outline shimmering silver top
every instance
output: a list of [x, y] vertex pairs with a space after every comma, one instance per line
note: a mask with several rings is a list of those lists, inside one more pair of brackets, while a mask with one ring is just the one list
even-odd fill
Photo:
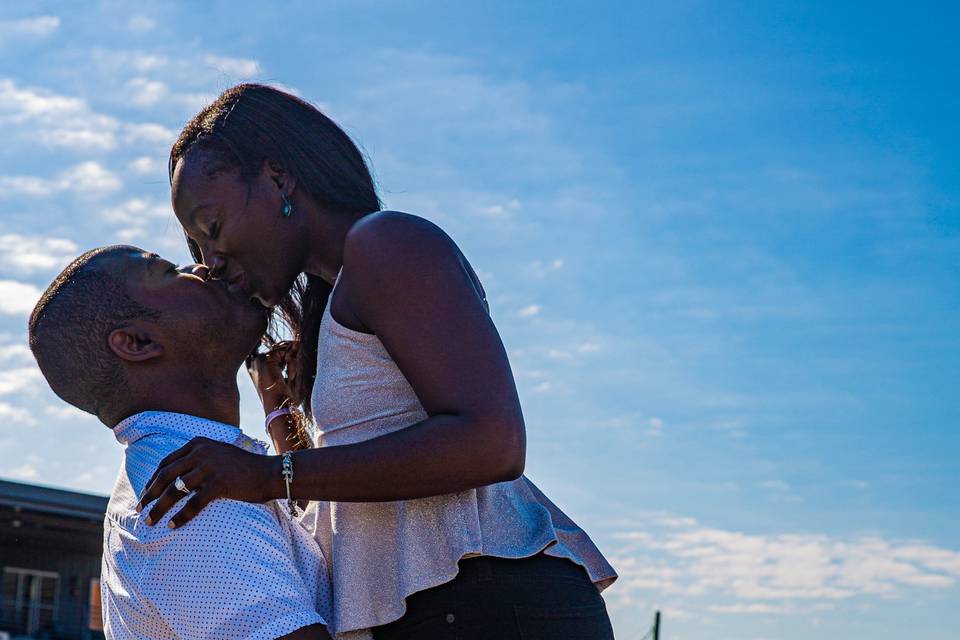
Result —
[[[567, 558], [583, 566], [599, 590], [615, 581], [616, 573], [583, 530], [555, 506], [530, 480], [523, 476], [517, 480], [424, 499], [379, 503], [313, 502], [304, 519], [313, 529], [329, 565], [333, 594], [333, 627], [340, 637], [353, 637], [349, 632], [385, 624], [404, 616], [406, 596], [453, 580], [460, 558], [482, 555], [519, 559], [544, 551], [550, 555]], [[377, 337], [342, 326], [331, 316], [328, 304], [320, 326], [317, 374], [312, 397], [312, 408], [319, 431], [317, 446], [341, 445], [363, 441], [413, 425], [428, 417], [414, 391]]]

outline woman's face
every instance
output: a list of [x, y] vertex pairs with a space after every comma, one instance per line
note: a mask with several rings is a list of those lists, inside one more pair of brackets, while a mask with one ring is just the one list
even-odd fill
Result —
[[203, 263], [211, 270], [211, 276], [226, 281], [232, 290], [256, 299], [266, 306], [274, 306], [282, 300], [300, 273], [303, 265], [304, 234], [294, 211], [292, 216], [284, 217], [281, 212], [283, 202], [277, 174], [265, 163], [262, 172], [249, 183], [241, 181], [239, 169], [227, 169], [208, 176], [206, 155], [201, 152], [187, 155], [178, 162], [174, 171], [171, 196], [175, 214], [188, 236], [200, 247]]

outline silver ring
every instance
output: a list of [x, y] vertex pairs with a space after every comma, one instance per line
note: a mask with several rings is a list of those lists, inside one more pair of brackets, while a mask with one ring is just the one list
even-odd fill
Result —
[[177, 476], [174, 483], [175, 488], [181, 492], [185, 494], [189, 494], [191, 489], [188, 489], [181, 477]]

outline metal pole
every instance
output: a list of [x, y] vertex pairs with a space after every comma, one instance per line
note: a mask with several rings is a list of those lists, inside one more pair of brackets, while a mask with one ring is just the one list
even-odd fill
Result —
[[658, 609], [655, 614], [654, 626], [653, 631], [653, 640], [660, 640], [660, 623], [661, 615]]

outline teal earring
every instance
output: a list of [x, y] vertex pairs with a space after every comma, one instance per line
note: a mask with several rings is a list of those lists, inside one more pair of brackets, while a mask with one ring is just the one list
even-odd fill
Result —
[[292, 205], [289, 200], [286, 194], [281, 194], [283, 203], [282, 205], [281, 212], [284, 217], [289, 217], [292, 212]]

